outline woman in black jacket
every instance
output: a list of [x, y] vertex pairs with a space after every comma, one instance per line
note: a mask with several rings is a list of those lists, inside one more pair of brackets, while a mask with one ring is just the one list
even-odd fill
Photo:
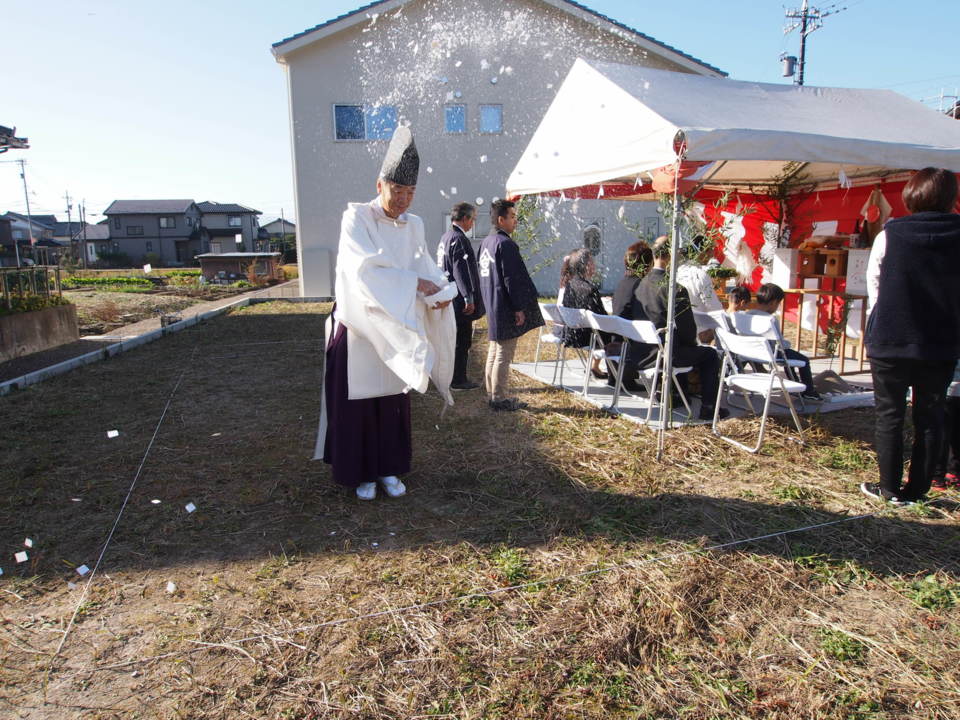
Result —
[[[562, 292], [561, 306], [569, 308], [588, 310], [601, 315], [607, 314], [601, 300], [599, 290], [591, 281], [596, 271], [595, 262], [589, 250], [584, 247], [575, 251], [565, 258], [561, 272], [560, 285]], [[563, 342], [568, 347], [582, 348], [590, 344], [591, 329], [587, 328], [565, 328], [563, 330]], [[599, 379], [607, 379], [607, 374], [601, 370], [599, 358], [594, 358], [591, 370], [593, 376]], [[605, 345], [610, 339], [607, 334], [601, 333]]]
[[[922, 499], [930, 488], [944, 438], [945, 395], [960, 351], [960, 215], [956, 214], [958, 195], [957, 175], [944, 169], [924, 168], [909, 180], [901, 194], [911, 215], [889, 221], [884, 228], [886, 245], [880, 268], [877, 298], [868, 320], [864, 341], [873, 377], [876, 413], [875, 441], [881, 482], [860, 485], [866, 495], [900, 504]], [[903, 427], [907, 390], [912, 388], [914, 438], [908, 480], [903, 484]]]

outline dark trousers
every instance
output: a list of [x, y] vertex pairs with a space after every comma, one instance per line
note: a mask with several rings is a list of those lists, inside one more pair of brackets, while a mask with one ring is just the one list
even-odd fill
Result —
[[945, 404], [944, 438], [939, 461], [935, 472], [934, 477], [942, 477], [946, 474], [960, 476], [960, 397], [947, 396]]
[[803, 360], [805, 364], [794, 369], [798, 371], [799, 381], [806, 385], [806, 391], [810, 393], [814, 392], [813, 376], [808, 357], [804, 354], [790, 348], [784, 348], [784, 354], [788, 360]]
[[[880, 485], [884, 495], [909, 500], [920, 498], [929, 490], [939, 462], [944, 438], [944, 411], [946, 390], [952, 378], [955, 362], [928, 362], [910, 359], [874, 358], [870, 359], [873, 380], [876, 418], [875, 443], [879, 467]], [[903, 472], [903, 427], [906, 408], [906, 395], [909, 388], [913, 388], [912, 411], [914, 437], [907, 483], [901, 483]]]
[[456, 316], [456, 341], [453, 376], [452, 383], [463, 383], [467, 382], [467, 373], [468, 353], [472, 344], [473, 326], [473, 321], [458, 314]]
[[686, 345], [675, 348], [673, 355], [673, 366], [691, 366], [697, 370], [700, 377], [702, 407], [711, 408], [715, 406], [719, 385], [719, 375], [721, 367], [721, 360], [719, 355], [712, 347], [699, 345], [692, 346]]

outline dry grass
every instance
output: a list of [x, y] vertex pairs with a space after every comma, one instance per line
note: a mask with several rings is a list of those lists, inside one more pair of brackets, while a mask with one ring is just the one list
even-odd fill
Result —
[[[435, 394], [415, 398], [415, 460], [407, 498], [363, 504], [330, 484], [325, 466], [310, 462], [318, 412], [323, 306], [272, 303], [251, 307], [8, 397], [1, 404], [0, 530], [4, 574], [0, 580], [0, 713], [13, 717], [322, 718], [951, 718], [960, 717], [960, 595], [956, 504], [943, 503], [846, 521], [875, 508], [855, 488], [874, 474], [869, 411], [853, 410], [810, 420], [810, 443], [801, 449], [777, 423], [762, 454], [738, 452], [698, 426], [669, 434], [666, 463], [654, 462], [654, 434], [590, 408], [567, 394], [514, 377], [529, 411], [491, 414], [480, 392], [462, 394], [437, 431], [440, 402]], [[102, 566], [59, 658], [51, 657], [82, 592], [72, 568], [94, 562], [177, 379], [183, 379]], [[830, 521], [827, 527], [711, 550], [703, 548]], [[36, 541], [29, 562], [18, 566], [11, 559], [27, 536]], [[473, 353], [475, 378], [485, 351], [481, 340]], [[534, 338], [526, 337], [519, 352], [530, 356]]]

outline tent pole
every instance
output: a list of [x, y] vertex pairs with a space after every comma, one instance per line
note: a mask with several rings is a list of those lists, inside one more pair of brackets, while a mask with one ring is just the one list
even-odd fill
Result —
[[672, 401], [674, 329], [676, 294], [677, 258], [679, 250], [680, 224], [679, 220], [680, 206], [680, 193], [679, 189], [680, 167], [686, 147], [682, 134], [678, 131], [678, 139], [674, 141], [677, 152], [673, 198], [673, 210], [671, 220], [670, 261], [668, 280], [668, 300], [661, 395], [661, 422], [658, 431], [656, 460], [661, 461], [664, 449], [666, 431], [672, 419]]

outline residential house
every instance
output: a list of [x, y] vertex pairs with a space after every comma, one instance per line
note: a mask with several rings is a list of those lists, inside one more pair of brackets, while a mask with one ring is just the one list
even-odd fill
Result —
[[[201, 211], [192, 199], [174, 199], [170, 200], [114, 200], [104, 212], [109, 222], [109, 246], [105, 252], [126, 254], [135, 265], [146, 261], [147, 254], [156, 254], [164, 266], [174, 266], [192, 263], [195, 255], [206, 251], [201, 239]], [[105, 254], [97, 243], [97, 250], [100, 257]]]
[[285, 219], [278, 218], [261, 226], [261, 230], [265, 232], [271, 239], [292, 238], [296, 236], [296, 227], [295, 223]]
[[259, 227], [258, 218], [260, 211], [232, 203], [219, 203], [211, 201], [205, 201], [197, 204], [201, 212], [201, 226], [212, 253], [227, 253], [253, 251], [259, 250]]
[[[421, 157], [419, 181], [412, 211], [423, 218], [429, 246], [433, 248], [448, 225], [451, 207], [460, 200], [478, 205], [477, 239], [490, 228], [487, 210], [491, 201], [502, 194], [508, 176], [577, 56], [717, 77], [725, 72], [571, 0], [380, 0], [275, 43], [272, 53], [285, 70], [288, 92], [296, 200], [301, 293], [307, 296], [331, 296], [341, 214], [348, 203], [373, 199], [377, 172], [392, 132], [399, 122], [410, 123]], [[540, 290], [555, 293], [558, 271], [554, 259], [587, 242], [596, 250], [606, 289], [612, 288], [622, 274], [622, 252], [636, 238], [618, 219], [619, 204], [595, 199], [563, 202], [557, 198], [540, 203], [545, 232], [555, 239], [552, 247], [529, 262]], [[628, 218], [656, 234], [662, 225], [654, 203], [634, 203]]]
[[34, 241], [42, 239], [53, 240], [53, 232], [57, 222], [56, 215], [27, 215], [10, 211], [0, 217], [10, 220], [12, 237], [22, 244], [30, 244], [31, 236]]
[[86, 263], [90, 264], [98, 262], [100, 255], [107, 255], [114, 251], [110, 235], [110, 220], [106, 219], [95, 224], [87, 223], [78, 227], [73, 239], [79, 248], [78, 254], [83, 254], [85, 250]]

